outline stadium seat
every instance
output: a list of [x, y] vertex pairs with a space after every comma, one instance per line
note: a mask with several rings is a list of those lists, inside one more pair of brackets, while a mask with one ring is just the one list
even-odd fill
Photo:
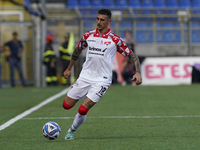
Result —
[[141, 7], [140, 0], [129, 0], [129, 6], [130, 6], [134, 8], [140, 8]]
[[153, 4], [152, 0], [142, 0], [142, 7], [153, 7]]
[[102, 0], [92, 0], [92, 6], [97, 7], [102, 7], [103, 3], [102, 5]]
[[103, 6], [106, 7], [115, 7], [115, 5], [114, 0], [104, 0], [103, 2]]
[[191, 6], [191, 1], [189, 0], [180, 0], [180, 7], [185, 8], [190, 8]]
[[168, 21], [169, 22], [164, 21], [162, 22], [157, 22], [156, 25], [157, 29], [156, 38], [158, 43], [175, 42], [181, 42], [181, 33], [179, 29], [180, 27], [180, 23], [175, 21], [174, 22]]
[[198, 7], [199, 9], [200, 5], [200, 1], [198, 0], [193, 0], [192, 3], [192, 7]]
[[141, 43], [152, 43], [153, 41], [153, 31], [151, 30], [137, 30], [136, 33], [136, 42]]
[[159, 8], [165, 8], [166, 6], [165, 0], [155, 0], [154, 5], [154, 7]]
[[92, 30], [93, 26], [93, 22], [85, 22], [84, 25], [85, 28], [91, 28]]
[[181, 31], [179, 30], [166, 30], [164, 31], [163, 32], [163, 42], [170, 42], [168, 43], [177, 42], [175, 43], [180, 42], [181, 42]]
[[[167, 7], [166, 6], [165, 0], [155, 0], [154, 5], [154, 7], [157, 9], [153, 12], [155, 12], [155, 14], [164, 14], [164, 10], [162, 10], [162, 9]], [[164, 18], [160, 17], [158, 17], [157, 20], [164, 20]], [[161, 9], [159, 9], [160, 7]]]
[[162, 27], [180, 27], [180, 23], [178, 22], [163, 22], [162, 25]]
[[[140, 0], [129, 0], [128, 6], [129, 5], [131, 7], [133, 7], [133, 12], [134, 14], [138, 14], [138, 10], [134, 10], [137, 9], [141, 8]], [[136, 18], [135, 18], [136, 20], [138, 19]]]
[[110, 26], [113, 30], [114, 29], [116, 25], [113, 21], [112, 23], [111, 21]]
[[96, 20], [98, 10], [91, 10], [89, 11], [90, 17], [91, 19]]
[[68, 0], [67, 8], [68, 7], [69, 8], [73, 8], [79, 6], [78, 1], [79, 0]]
[[171, 7], [175, 8], [179, 7], [178, 0], [167, 0], [167, 7]]
[[91, 7], [90, 0], [80, 0], [79, 7]]
[[[153, 7], [153, 5], [152, 0], [143, 0], [142, 3], [142, 5], [141, 5], [143, 9], [142, 11], [141, 9], [141, 14], [147, 15], [145, 14], [151, 14], [151, 11], [148, 9]], [[142, 20], [152, 20], [152, 18], [148, 17], [144, 18], [139, 18]], [[146, 10], [144, 9], [147, 8]]]
[[120, 35], [119, 36], [124, 39], [125, 37], [125, 30], [120, 30], [119, 33], [120, 31]]
[[192, 33], [192, 42], [200, 42], [200, 30], [193, 30]]
[[[92, 20], [96, 19], [96, 17], [97, 11], [95, 10], [91, 10], [85, 9], [87, 10], [84, 9], [82, 10], [80, 10], [82, 17], [83, 20]], [[86, 5], [86, 7], [87, 7], [87, 6]]]
[[[167, 0], [167, 5], [166, 3], [167, 8], [170, 8], [168, 9], [172, 8], [175, 10], [167, 10], [166, 13], [169, 14], [177, 14], [177, 11], [174, 9], [176, 9], [180, 6], [179, 5], [177, 0]], [[177, 17], [170, 17], [169, 19], [169, 17], [165, 19], [170, 20], [177, 20]]]
[[156, 42], [159, 43], [163, 43], [164, 39], [163, 40], [164, 37], [164, 33], [163, 35], [164, 31], [162, 30], [157, 30], [156, 33]]
[[[191, 12], [193, 12], [191, 13], [195, 15], [200, 14], [200, 8], [199, 10], [200, 6], [200, 1], [198, 0], [193, 0], [192, 2], [192, 6], [193, 8]], [[192, 15], [192, 20], [200, 20], [200, 17], [195, 17], [197, 16], [193, 17]]]
[[195, 21], [194, 22], [193, 21], [191, 25], [193, 26], [191, 27], [200, 27], [200, 22], [196, 21]]
[[120, 24], [119, 22], [119, 27], [122, 28], [132, 29], [133, 26], [131, 22], [121, 22]]
[[127, 0], [117, 0], [116, 2], [116, 6], [119, 7], [128, 7]]
[[145, 22], [138, 21], [136, 24], [137, 29], [138, 28], [142, 28], [153, 27], [153, 22], [143, 21]]

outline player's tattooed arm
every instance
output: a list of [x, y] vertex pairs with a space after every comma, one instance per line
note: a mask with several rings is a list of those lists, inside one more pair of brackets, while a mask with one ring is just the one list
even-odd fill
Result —
[[72, 55], [72, 59], [75, 60], [77, 60], [79, 57], [82, 51], [83, 50], [78, 47], [76, 47]]
[[72, 55], [72, 59], [70, 60], [70, 64], [69, 64], [67, 69], [65, 70], [64, 75], [66, 79], [70, 74], [71, 72], [71, 69], [73, 66], [75, 62], [79, 57], [82, 51], [79, 47], [76, 47]]
[[129, 56], [128, 54], [128, 56], [131, 60], [135, 68], [135, 71], [141, 74], [140, 65], [139, 59], [137, 55], [136, 54], [132, 52]]

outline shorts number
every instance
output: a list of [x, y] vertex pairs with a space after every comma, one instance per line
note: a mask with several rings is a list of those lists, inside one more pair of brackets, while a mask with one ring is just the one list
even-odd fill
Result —
[[102, 86], [101, 85], [101, 89], [98, 93], [102, 96], [106, 90], [106, 88]]

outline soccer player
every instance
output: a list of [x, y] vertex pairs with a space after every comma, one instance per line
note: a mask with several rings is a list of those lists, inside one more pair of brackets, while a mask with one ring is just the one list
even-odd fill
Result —
[[64, 74], [65, 78], [68, 78], [71, 72], [71, 69], [75, 62], [78, 58], [82, 51], [83, 50], [87, 50], [86, 61], [84, 62], [82, 70], [79, 77], [68, 92], [63, 102], [63, 108], [68, 109], [72, 108], [78, 101], [86, 96], [85, 100], [84, 100], [80, 106], [72, 124], [67, 133], [65, 139], [68, 140], [74, 139], [74, 133], [81, 125], [85, 120], [89, 109], [93, 107], [105, 93], [112, 81], [112, 67], [114, 56], [117, 51], [123, 55], [129, 57], [134, 65], [136, 72], [131, 79], [134, 80], [136, 85], [140, 85], [142, 82], [139, 59], [136, 54], [131, 51], [123, 40], [118, 36], [113, 33], [108, 27], [108, 26], [111, 21], [111, 14], [110, 10], [106, 9], [100, 9], [97, 14], [96, 23], [97, 21], [97, 28], [94, 30], [86, 32], [75, 49], [72, 55], [72, 58], [68, 67], [63, 74]]

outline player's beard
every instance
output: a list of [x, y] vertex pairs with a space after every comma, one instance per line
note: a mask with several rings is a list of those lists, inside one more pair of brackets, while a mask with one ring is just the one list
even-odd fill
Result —
[[97, 23], [97, 27], [100, 32], [102, 29], [102, 25], [98, 24]]

